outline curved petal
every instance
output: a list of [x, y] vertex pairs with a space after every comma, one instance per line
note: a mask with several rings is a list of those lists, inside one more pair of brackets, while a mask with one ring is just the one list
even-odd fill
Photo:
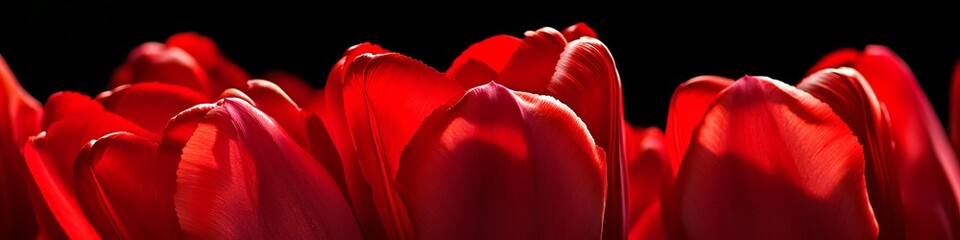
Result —
[[76, 196], [73, 191], [73, 185], [66, 182], [71, 180], [58, 171], [61, 167], [45, 149], [49, 148], [45, 132], [41, 132], [36, 138], [32, 138], [23, 146], [23, 154], [37, 187], [41, 202], [34, 202], [34, 207], [38, 213], [38, 222], [45, 225], [40, 226], [45, 236], [54, 237], [80, 239], [99, 239], [99, 235], [84, 215], [77, 201]]
[[0, 55], [0, 236], [19, 238], [31, 238], [36, 236], [38, 229], [34, 216], [28, 192], [31, 183], [28, 170], [25, 164], [21, 149], [30, 136], [37, 134], [41, 130], [42, 107], [39, 102], [23, 89], [7, 65], [4, 59]]
[[398, 54], [369, 55], [360, 55], [344, 74], [344, 105], [346, 119], [351, 131], [357, 151], [356, 159], [364, 177], [371, 188], [373, 199], [387, 232], [395, 236], [409, 236], [409, 223], [404, 213], [403, 206], [395, 196], [393, 184], [403, 147], [407, 144], [422, 122], [433, 110], [463, 93], [464, 89], [455, 82], [448, 79], [442, 74], [420, 62]]
[[157, 145], [148, 139], [124, 132], [116, 132], [91, 142], [79, 155], [75, 164], [76, 192], [79, 204], [92, 224], [104, 237], [114, 239], [132, 239], [155, 238], [173, 239], [182, 236], [174, 209], [173, 196], [176, 185], [177, 161], [163, 161], [157, 154]]
[[180, 222], [187, 236], [203, 238], [219, 237], [234, 238], [242, 237], [261, 238], [294, 238], [308, 236], [323, 239], [361, 239], [361, 234], [347, 203], [329, 175], [312, 157], [285, 134], [266, 115], [242, 100], [230, 98], [219, 101], [214, 109], [207, 113], [184, 148], [177, 175], [178, 187], [175, 194], [175, 203]]
[[282, 89], [297, 105], [306, 109], [311, 100], [314, 90], [311, 84], [298, 76], [288, 72], [282, 71], [270, 71], [263, 75], [262, 78], [274, 83]]
[[[908, 239], [945, 239], [960, 236], [960, 170], [955, 153], [930, 103], [906, 63], [888, 48], [872, 44], [846, 64], [860, 72], [873, 89], [877, 98], [886, 108], [889, 114], [891, 135], [895, 145], [893, 157], [897, 160], [894, 167], [898, 170], [907, 235]], [[833, 54], [820, 62], [827, 62]]]
[[605, 169], [603, 151], [594, 144], [585, 126], [568, 107], [549, 97], [511, 91], [494, 83], [472, 89], [458, 102], [449, 109], [441, 108], [427, 119], [403, 153], [397, 185], [410, 213], [418, 239], [455, 239], [464, 237], [480, 239], [523, 238], [566, 239], [596, 239], [600, 237], [605, 191]]
[[804, 92], [775, 80], [748, 76], [741, 79], [722, 92], [704, 115], [703, 120], [694, 132], [672, 192], [680, 231], [676, 236], [694, 239], [715, 238], [726, 239], [876, 239], [878, 228], [868, 201], [864, 178], [864, 163], [862, 149], [848, 127], [831, 110], [829, 106]]
[[286, 94], [280, 87], [271, 82], [263, 80], [252, 80], [247, 83], [248, 87], [246, 92], [254, 102], [254, 104], [259, 110], [263, 111], [272, 118], [301, 146], [305, 149], [310, 149], [309, 137], [306, 131], [305, 115], [301, 112], [299, 108]]
[[689, 80], [677, 87], [672, 96], [668, 111], [665, 138], [667, 160], [663, 174], [661, 193], [661, 206], [664, 233], [672, 238], [680, 237], [671, 235], [680, 232], [680, 226], [673, 224], [680, 222], [676, 219], [679, 213], [670, 212], [676, 209], [670, 198], [674, 182], [690, 143], [692, 133], [703, 117], [709, 107], [722, 90], [733, 84], [734, 80], [716, 76], [700, 76]]
[[113, 90], [102, 93], [95, 98], [106, 109], [146, 129], [156, 133], [161, 133], [168, 121], [179, 112], [190, 107], [207, 101], [207, 97], [188, 88], [180, 86], [156, 82], [148, 82], [122, 86]]
[[547, 93], [547, 87], [550, 82], [562, 53], [564, 52], [567, 42], [561, 33], [552, 28], [546, 27], [533, 32], [529, 31], [525, 33], [526, 37], [500, 72], [495, 81], [513, 90], [542, 94]]
[[357, 151], [354, 145], [353, 137], [345, 116], [343, 88], [344, 71], [353, 63], [357, 56], [368, 53], [376, 54], [389, 52], [375, 44], [363, 43], [351, 47], [345, 51], [344, 55], [331, 70], [325, 85], [324, 92], [326, 108], [321, 117], [335, 146], [343, 161], [344, 175], [353, 208], [363, 230], [364, 237], [368, 239], [386, 239], [387, 235], [380, 220], [374, 203], [370, 186], [365, 180], [355, 156]]
[[574, 41], [582, 37], [588, 37], [598, 39], [596, 32], [585, 23], [580, 22], [566, 28], [562, 32], [565, 38], [569, 41]]
[[459, 56], [454, 61], [445, 73], [447, 77], [456, 81], [466, 88], [470, 88], [488, 83], [496, 78], [500, 72], [511, 58], [516, 50], [520, 47], [523, 41], [515, 37], [507, 35], [497, 35], [474, 44], [469, 47]]
[[960, 61], [959, 59], [954, 68], [951, 87], [950, 96], [950, 135], [954, 148], [955, 152], [960, 152]]
[[644, 128], [627, 126], [624, 122], [626, 131], [625, 144], [628, 173], [629, 193], [628, 199], [629, 217], [629, 224], [628, 239], [665, 239], [662, 225], [660, 201], [661, 197], [661, 182], [667, 159], [663, 133], [655, 127]]
[[807, 92], [830, 106], [837, 115], [849, 126], [864, 148], [866, 182], [871, 204], [877, 219], [882, 239], [905, 239], [905, 235], [902, 203], [900, 199], [901, 192], [893, 155], [894, 146], [890, 134], [890, 127], [885, 117], [886, 113], [877, 99], [871, 87], [856, 70], [846, 67], [838, 69], [825, 69], [808, 76], [796, 87]]
[[110, 88], [115, 88], [121, 85], [142, 82], [162, 82], [186, 87], [211, 96], [220, 92], [213, 89], [206, 73], [197, 61], [188, 53], [182, 49], [154, 42], [149, 42], [141, 45], [133, 50], [128, 58], [127, 62], [120, 66], [111, 80]]
[[48, 129], [50, 125], [56, 122], [76, 115], [97, 113], [104, 110], [102, 105], [95, 101], [94, 101], [88, 96], [81, 93], [66, 91], [61, 91], [53, 94], [49, 96], [43, 109], [43, 117], [41, 129]]
[[219, 49], [212, 39], [194, 32], [182, 32], [174, 35], [167, 39], [166, 43], [168, 46], [181, 48], [192, 56], [201, 66], [204, 69], [210, 80], [214, 91], [221, 91], [228, 88], [241, 88], [245, 86], [246, 81], [251, 77], [241, 68], [221, 54]]
[[608, 193], [604, 221], [606, 239], [622, 239], [627, 231], [625, 191], [625, 161], [622, 123], [623, 119], [622, 100], [620, 80], [614, 60], [606, 46], [596, 38], [582, 38], [569, 43], [561, 55], [556, 67], [556, 71], [547, 86], [547, 93], [569, 106], [586, 124], [595, 142], [607, 152], [606, 165], [609, 189]]
[[856, 49], [848, 48], [843, 48], [832, 52], [826, 55], [817, 62], [812, 68], [808, 70], [807, 75], [809, 75], [821, 70], [828, 68], [835, 68], [843, 66], [850, 66], [860, 55], [860, 51]]

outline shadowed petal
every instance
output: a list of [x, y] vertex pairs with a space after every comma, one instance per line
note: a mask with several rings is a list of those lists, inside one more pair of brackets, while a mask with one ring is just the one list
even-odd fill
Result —
[[29, 137], [38, 133], [41, 129], [42, 105], [22, 88], [2, 57], [0, 57], [0, 236], [16, 238], [32, 238], [36, 236], [38, 230], [28, 192], [32, 184], [27, 167], [24, 162], [24, 158], [20, 150]]
[[177, 175], [178, 187], [175, 194], [175, 205], [182, 226], [188, 237], [209, 238], [236, 238], [240, 237], [259, 238], [278, 238], [361, 239], [360, 231], [347, 203], [334, 182], [320, 164], [300, 147], [263, 113], [241, 100], [229, 98], [222, 100], [200, 121], [196, 130], [184, 148]]
[[644, 128], [627, 126], [624, 122], [627, 133], [625, 137], [625, 144], [628, 173], [629, 193], [628, 199], [629, 215], [629, 239], [665, 239], [661, 220], [661, 182], [663, 173], [666, 169], [666, 152], [663, 133], [655, 127]]
[[148, 82], [122, 86], [110, 91], [104, 92], [97, 96], [96, 100], [102, 104], [105, 109], [141, 126], [146, 129], [159, 134], [171, 118], [181, 111], [190, 107], [207, 101], [207, 97], [188, 88], [180, 86], [156, 82]]
[[598, 37], [595, 31], [586, 24], [582, 22], [580, 22], [570, 26], [562, 31], [565, 38], [569, 41], [574, 41], [582, 37], [588, 37], [597, 39]]
[[398, 188], [410, 213], [418, 239], [499, 239], [510, 238], [533, 239], [598, 239], [601, 235], [606, 178], [603, 151], [594, 144], [585, 126], [570, 109], [550, 97], [511, 91], [494, 83], [472, 89], [458, 102], [450, 108], [441, 108], [428, 118], [404, 151], [397, 181]]
[[211, 96], [220, 93], [211, 84], [205, 71], [190, 54], [180, 48], [153, 42], [149, 42], [141, 45], [133, 50], [130, 54], [127, 61], [116, 70], [111, 80], [110, 87], [115, 88], [121, 85], [142, 82], [160, 82], [183, 86]]
[[832, 112], [829, 106], [806, 93], [775, 80], [747, 76], [736, 82], [720, 94], [704, 115], [703, 120], [693, 133], [690, 144], [677, 177], [672, 194], [680, 232], [674, 235], [683, 238], [702, 239], [876, 239], [878, 228], [868, 201], [864, 178], [864, 160], [861, 146], [845, 123]]
[[500, 72], [496, 79], [497, 82], [514, 90], [536, 93], [541, 94], [546, 93], [547, 87], [550, 82], [556, 68], [560, 56], [564, 51], [567, 43], [562, 34], [553, 28], [546, 27], [533, 32], [532, 30], [525, 33], [526, 37]]
[[450, 67], [446, 72], [447, 77], [456, 81], [466, 88], [470, 88], [484, 84], [494, 80], [510, 59], [523, 41], [515, 37], [507, 35], [498, 35], [486, 39], [472, 45], [468, 48], [459, 56], [455, 59]]

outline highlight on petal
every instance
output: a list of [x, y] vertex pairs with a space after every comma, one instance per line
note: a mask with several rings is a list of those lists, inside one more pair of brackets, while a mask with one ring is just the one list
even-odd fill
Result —
[[900, 198], [901, 193], [895, 159], [893, 157], [894, 145], [890, 135], [890, 128], [885, 112], [867, 81], [855, 69], [843, 67], [838, 69], [825, 69], [810, 75], [798, 84], [797, 88], [804, 90], [830, 106], [837, 115], [849, 126], [864, 148], [865, 166], [865, 177], [871, 204], [877, 219], [882, 239], [905, 239], [903, 206]]
[[887, 108], [892, 138], [895, 146], [893, 157], [897, 160], [895, 166], [900, 184], [907, 238], [912, 239], [945, 239], [960, 236], [960, 175], [960, 166], [943, 128], [930, 103], [907, 65], [892, 51], [884, 46], [870, 45], [858, 54], [845, 61], [832, 61], [833, 54], [829, 55], [814, 67], [839, 67], [826, 65], [831, 61], [851, 67], [859, 71], [872, 88], [877, 98]]
[[676, 218], [664, 220], [678, 221], [679, 231], [675, 236], [694, 239], [714, 238], [729, 239], [876, 239], [878, 228], [868, 201], [864, 177], [864, 163], [862, 149], [852, 132], [827, 104], [802, 91], [775, 80], [748, 76], [741, 79], [722, 92], [704, 114], [703, 120], [694, 131], [672, 192]]
[[37, 217], [40, 224], [41, 233], [50, 237], [82, 239], [99, 239], [99, 235], [87, 219], [78, 204], [72, 183], [72, 170], [70, 176], [65, 176], [61, 169], [63, 164], [55, 162], [53, 157], [45, 149], [49, 148], [45, 132], [41, 132], [38, 136], [29, 140], [23, 147], [23, 154], [38, 189], [38, 197], [33, 199], [41, 202], [34, 202], [34, 207], [38, 213]]
[[588, 37], [597, 39], [598, 37], [595, 31], [586, 24], [582, 22], [580, 22], [570, 26], [562, 31], [565, 38], [569, 41], [574, 41], [582, 37]]
[[107, 110], [141, 126], [146, 129], [159, 134], [171, 118], [181, 111], [190, 107], [207, 101], [207, 97], [202, 94], [185, 87], [156, 82], [147, 82], [124, 85], [113, 90], [102, 93], [95, 98]]
[[497, 35], [474, 44], [469, 47], [459, 56], [455, 59], [450, 67], [445, 73], [447, 77], [456, 81], [466, 88], [470, 88], [484, 84], [496, 79], [500, 72], [511, 58], [516, 50], [520, 47], [523, 41], [515, 37], [508, 35]]
[[45, 130], [52, 124], [63, 119], [78, 115], [86, 115], [104, 111], [103, 106], [97, 102], [92, 100], [89, 96], [80, 93], [68, 91], [61, 91], [53, 94], [49, 96], [43, 108], [43, 116], [41, 129]]
[[397, 199], [393, 184], [400, 158], [400, 153], [426, 117], [435, 109], [456, 97], [462, 95], [465, 90], [455, 82], [448, 79], [442, 74], [420, 62], [398, 54], [388, 54], [376, 55], [366, 54], [358, 57], [345, 72], [343, 98], [346, 119], [351, 131], [357, 152], [356, 160], [364, 178], [371, 187], [373, 199], [387, 233], [393, 236], [410, 236], [410, 227], [401, 202]]
[[595, 145], [585, 126], [570, 109], [550, 97], [512, 91], [494, 83], [472, 89], [451, 107], [438, 109], [429, 117], [404, 150], [397, 179], [397, 187], [409, 211], [417, 239], [445, 239], [469, 237], [480, 239], [521, 238], [566, 239], [598, 239], [601, 233], [606, 183], [604, 156], [602, 149]]
[[627, 161], [629, 194], [628, 198], [629, 222], [628, 239], [665, 239], [661, 218], [661, 189], [663, 172], [666, 168], [667, 159], [663, 133], [655, 127], [644, 128], [638, 127], [632, 127], [624, 123], [624, 128], [626, 129], [625, 140], [626, 157]]
[[605, 238], [623, 239], [628, 228], [627, 223], [625, 194], [625, 169], [626, 161], [623, 151], [624, 147], [622, 123], [623, 119], [622, 100], [620, 80], [613, 58], [604, 44], [597, 39], [589, 38], [582, 38], [569, 43], [561, 55], [556, 67], [556, 71], [547, 86], [547, 93], [570, 107], [586, 124], [595, 142], [607, 152], [606, 165], [609, 189], [608, 193], [604, 221]]
[[36, 236], [38, 229], [28, 191], [32, 184], [21, 150], [22, 147], [29, 137], [38, 133], [41, 129], [42, 107], [39, 102], [23, 89], [7, 65], [4, 59], [0, 55], [0, 236], [16, 238], [32, 238]]
[[312, 96], [316, 90], [306, 81], [298, 76], [288, 72], [282, 71], [270, 71], [263, 75], [261, 78], [274, 83], [278, 86], [298, 105], [306, 109], [311, 102]]
[[553, 75], [562, 52], [564, 52], [567, 42], [561, 33], [552, 28], [546, 27], [533, 32], [529, 32], [525, 33], [526, 37], [500, 72], [495, 81], [513, 90], [536, 93], [540, 94], [545, 93]]
[[160, 238], [169, 239], [182, 237], [174, 208], [173, 197], [176, 186], [176, 174], [177, 162], [159, 158], [157, 145], [148, 139], [124, 132], [116, 132], [105, 136], [88, 144], [79, 155], [74, 168], [76, 179], [76, 191], [79, 204], [92, 224], [103, 237], [115, 239]]
[[110, 82], [110, 87], [114, 88], [121, 85], [142, 82], [162, 82], [186, 87], [208, 95], [220, 93], [211, 85], [206, 72], [192, 56], [181, 48], [154, 42], [149, 42], [141, 45], [132, 51], [127, 61], [116, 70]]
[[193, 135], [186, 144], [177, 172], [178, 187], [174, 198], [179, 221], [188, 237], [205, 238], [296, 238], [308, 236], [323, 239], [360, 239], [362, 236], [348, 204], [330, 176], [312, 156], [300, 147], [263, 113], [242, 100], [229, 98], [220, 101], [199, 123]]

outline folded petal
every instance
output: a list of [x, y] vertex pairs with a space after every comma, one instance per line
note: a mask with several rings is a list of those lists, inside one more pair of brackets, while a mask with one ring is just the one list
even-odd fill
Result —
[[585, 126], [570, 109], [550, 97], [512, 91], [494, 83], [472, 89], [450, 108], [441, 108], [428, 118], [403, 152], [397, 186], [410, 213], [418, 239], [491, 239], [514, 238], [573, 239], [598, 239], [601, 235], [606, 180], [603, 151], [595, 145]]
[[[906, 63], [888, 48], [876, 45], [870, 45], [862, 52], [852, 57], [845, 53], [836, 53], [829, 55], [814, 67], [838, 67], [829, 64], [841, 64], [858, 70], [873, 89], [877, 98], [886, 108], [889, 114], [891, 134], [895, 146], [893, 157], [897, 160], [894, 168], [898, 170], [907, 235], [908, 239], [946, 239], [960, 236], [960, 168], [958, 161], [940, 122], [927, 98]], [[835, 61], [837, 55], [843, 55], [848, 61]]]
[[496, 78], [500, 72], [511, 58], [523, 41], [515, 37], [507, 35], [497, 35], [474, 44], [469, 47], [459, 56], [455, 59], [450, 67], [445, 73], [447, 77], [456, 81], [466, 88], [470, 88], [488, 83]]
[[42, 105], [22, 88], [2, 57], [0, 57], [0, 236], [15, 238], [32, 238], [36, 236], [38, 229], [31, 205], [28, 188], [32, 182], [20, 150], [29, 137], [38, 133], [41, 129]]
[[569, 43], [561, 55], [556, 67], [556, 71], [547, 86], [547, 93], [570, 107], [586, 124], [595, 142], [607, 152], [607, 183], [611, 190], [607, 192], [606, 214], [604, 218], [605, 239], [622, 239], [627, 229], [625, 193], [625, 161], [622, 123], [623, 119], [622, 100], [620, 80], [614, 61], [609, 51], [603, 43], [593, 38], [582, 38]]
[[456, 97], [462, 95], [465, 90], [457, 83], [448, 79], [442, 74], [420, 62], [398, 54], [369, 55], [360, 55], [356, 60], [345, 72], [343, 97], [345, 113], [357, 150], [356, 160], [359, 164], [363, 175], [371, 187], [373, 199], [387, 232], [395, 236], [409, 236], [409, 226], [401, 203], [396, 199], [393, 184], [400, 158], [400, 153], [423, 121], [433, 110]]
[[580, 22], [570, 26], [562, 31], [563, 34], [566, 40], [570, 41], [574, 41], [582, 37], [598, 38], [598, 37], [594, 30], [586, 24], [582, 22]]
[[194, 58], [189, 53], [178, 47], [170, 46], [154, 42], [149, 42], [141, 45], [133, 50], [130, 54], [127, 61], [116, 70], [110, 84], [111, 89], [121, 85], [142, 82], [162, 82], [186, 87], [211, 96], [220, 92], [211, 85], [206, 72]]
[[547, 27], [534, 31], [529, 31], [525, 33], [526, 37], [503, 68], [497, 77], [496, 82], [514, 90], [542, 94], [546, 93], [547, 87], [550, 82], [556, 68], [560, 55], [564, 52], [567, 42], [561, 33], [552, 28]]
[[271, 82], [263, 80], [252, 80], [247, 83], [248, 87], [246, 92], [254, 102], [253, 104], [260, 110], [264, 112], [271, 117], [301, 146], [305, 149], [310, 149], [309, 137], [306, 131], [306, 118], [305, 113], [302, 113], [297, 105], [286, 94], [280, 87]]
[[628, 173], [629, 193], [628, 199], [629, 221], [628, 239], [665, 239], [662, 226], [660, 201], [661, 197], [661, 182], [667, 159], [663, 133], [655, 127], [644, 128], [625, 126], [626, 131], [625, 144]]
[[161, 159], [158, 154], [157, 144], [148, 139], [124, 132], [116, 132], [91, 142], [79, 155], [75, 165], [76, 191], [79, 204], [92, 224], [103, 237], [114, 239], [133, 239], [154, 238], [173, 239], [182, 236], [174, 209], [173, 196], [176, 186], [176, 174], [177, 162]]
[[680, 232], [675, 236], [694, 239], [714, 238], [722, 239], [876, 239], [878, 229], [867, 196], [864, 179], [864, 164], [862, 148], [850, 130], [828, 105], [802, 91], [775, 80], [747, 76], [736, 82], [720, 94], [704, 115], [703, 119], [694, 132], [672, 192]]
[[202, 94], [185, 87], [156, 82], [148, 82], [121, 86], [111, 91], [104, 92], [97, 96], [96, 100], [107, 110], [137, 124], [145, 129], [160, 134], [168, 121], [178, 113], [190, 107], [208, 101], [207, 97]]
[[195, 132], [185, 146], [177, 174], [178, 187], [175, 194], [175, 206], [182, 226], [188, 237], [207, 238], [281, 238], [360, 239], [361, 234], [349, 206], [330, 176], [316, 160], [300, 147], [263, 113], [241, 100], [230, 98], [220, 101], [200, 122]]
[[839, 69], [824, 69], [809, 76], [796, 86], [830, 106], [837, 115], [849, 126], [864, 148], [865, 166], [865, 177], [871, 204], [877, 219], [882, 239], [905, 239], [905, 234], [902, 203], [900, 199], [901, 194], [895, 160], [893, 156], [894, 146], [890, 134], [890, 128], [885, 112], [867, 81], [854, 69], [844, 67]]

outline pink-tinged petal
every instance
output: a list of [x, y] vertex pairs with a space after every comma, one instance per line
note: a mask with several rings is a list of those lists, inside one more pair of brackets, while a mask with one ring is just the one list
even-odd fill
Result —
[[523, 41], [515, 37], [507, 35], [498, 35], [486, 39], [470, 46], [459, 56], [454, 61], [445, 73], [447, 77], [456, 81], [463, 86], [468, 88], [485, 84], [495, 79], [500, 72], [511, 58]]
[[134, 239], [153, 238], [172, 239], [181, 237], [181, 233], [174, 208], [173, 197], [176, 186], [177, 161], [163, 161], [158, 154], [157, 144], [148, 139], [123, 132], [116, 132], [105, 136], [87, 146], [78, 156], [75, 167], [76, 191], [80, 206], [91, 223], [103, 237], [113, 239]]
[[46, 138], [46, 133], [42, 132], [38, 136], [25, 143], [23, 154], [38, 189], [40, 202], [34, 202], [34, 206], [37, 212], [38, 222], [44, 226], [40, 226], [46, 236], [61, 238], [84, 239], [98, 239], [99, 235], [83, 214], [73, 190], [72, 179], [68, 179], [61, 171], [62, 164], [55, 161], [54, 157], [50, 155], [46, 149], [51, 148]]
[[550, 239], [596, 239], [601, 237], [606, 180], [603, 150], [595, 145], [585, 126], [568, 107], [549, 97], [512, 91], [494, 82], [471, 90], [450, 108], [441, 108], [428, 118], [404, 151], [397, 180], [397, 186], [410, 213], [418, 239], [483, 239], [537, 238]]
[[588, 37], [597, 39], [598, 37], [595, 31], [586, 24], [582, 22], [570, 26], [562, 31], [565, 38], [569, 41], [574, 41], [582, 37]]
[[36, 236], [38, 228], [29, 196], [29, 187], [33, 184], [29, 176], [29, 172], [25, 164], [21, 149], [30, 136], [37, 134], [41, 130], [42, 107], [39, 102], [23, 89], [7, 65], [4, 59], [0, 56], [0, 235], [9, 238], [31, 238]]
[[376, 209], [369, 184], [365, 180], [355, 156], [357, 151], [354, 145], [353, 138], [345, 116], [343, 86], [344, 73], [358, 56], [367, 53], [376, 54], [389, 52], [376, 44], [362, 43], [351, 47], [345, 51], [344, 55], [331, 70], [324, 89], [325, 95], [325, 112], [321, 113], [321, 117], [335, 146], [343, 161], [344, 175], [348, 188], [351, 204], [363, 230], [364, 237], [368, 239], [386, 239], [387, 236]]
[[188, 237], [205, 238], [279, 238], [360, 239], [362, 236], [348, 204], [330, 176], [316, 160], [300, 147], [267, 116], [244, 101], [229, 98], [220, 101], [214, 109], [207, 113], [186, 145], [177, 172], [178, 185], [174, 199], [180, 223]]
[[242, 88], [250, 77], [244, 70], [222, 55], [219, 49], [216, 45], [213, 40], [208, 37], [192, 32], [177, 33], [166, 40], [168, 46], [181, 48], [195, 58], [196, 60], [205, 71], [209, 78], [214, 91], [219, 91], [229, 88]]
[[311, 98], [315, 90], [313, 88], [308, 82], [298, 76], [288, 72], [282, 71], [270, 71], [262, 76], [262, 79], [264, 79], [274, 83], [282, 89], [298, 105], [305, 108], [306, 105], [311, 102]]
[[366, 54], [358, 57], [345, 72], [343, 98], [346, 119], [351, 131], [357, 151], [356, 159], [364, 177], [371, 188], [373, 199], [387, 232], [393, 236], [410, 236], [410, 228], [402, 203], [397, 199], [393, 184], [399, 163], [401, 152], [423, 121], [433, 110], [465, 92], [461, 86], [430, 67], [400, 54], [388, 54], [376, 55]]
[[888, 48], [871, 44], [848, 65], [860, 72], [873, 89], [877, 98], [886, 108], [889, 114], [893, 141], [895, 145], [894, 154], [897, 163], [895, 167], [900, 175], [899, 177], [907, 235], [908, 239], [947, 239], [960, 237], [960, 170], [955, 153], [932, 107], [906, 63]]
[[211, 110], [217, 106], [213, 104], [198, 104], [179, 113], [171, 119], [165, 128], [162, 136], [161, 147], [167, 147], [177, 152], [176, 156], [179, 158], [179, 153], [185, 145], [188, 140], [192, 137], [201, 119]]
[[220, 92], [213, 89], [207, 74], [197, 61], [188, 53], [182, 49], [153, 42], [148, 42], [134, 49], [130, 54], [126, 63], [120, 66], [111, 80], [110, 87], [114, 88], [121, 85], [142, 82], [162, 82], [186, 87], [208, 95], [216, 94]]
[[82, 115], [100, 112], [104, 110], [102, 105], [97, 102], [92, 100], [89, 96], [75, 92], [64, 91], [55, 93], [48, 97], [45, 105], [43, 111], [42, 129], [47, 129], [52, 124], [58, 121], [77, 115]]
[[110, 91], [104, 92], [97, 96], [96, 100], [107, 110], [116, 114], [146, 129], [159, 134], [171, 118], [181, 111], [190, 107], [207, 101], [207, 97], [202, 94], [185, 87], [156, 82], [148, 82], [122, 86]]
[[305, 149], [310, 149], [309, 137], [306, 131], [306, 116], [300, 110], [296, 104], [286, 94], [282, 89], [275, 84], [271, 82], [263, 80], [252, 80], [248, 82], [248, 88], [246, 92], [254, 102], [253, 105], [274, 119], [299, 145]]
[[629, 211], [629, 224], [628, 239], [665, 239], [662, 225], [660, 204], [661, 196], [661, 182], [667, 159], [663, 133], [655, 127], [645, 128], [625, 126], [626, 132], [625, 141], [628, 173], [629, 199], [628, 203]]
[[893, 151], [894, 147], [890, 134], [890, 127], [886, 118], [886, 114], [867, 81], [854, 69], [844, 67], [839, 69], [825, 69], [808, 76], [796, 87], [807, 92], [830, 106], [833, 110], [850, 128], [864, 148], [865, 166], [865, 177], [871, 204], [879, 225], [881, 239], [905, 239], [905, 234], [902, 203], [900, 197], [901, 193]]
[[960, 152], [960, 61], [958, 61], [954, 67], [950, 96], [950, 134], [955, 152]]
[[703, 239], [873, 239], [877, 237], [878, 228], [868, 201], [864, 177], [864, 160], [861, 146], [851, 131], [829, 106], [803, 91], [771, 79], [746, 76], [722, 92], [708, 109], [692, 136], [692, 140], [682, 163], [672, 194], [680, 232], [673, 235], [682, 238]]
[[497, 82], [513, 90], [543, 94], [547, 92], [547, 87], [550, 82], [562, 53], [564, 52], [567, 42], [561, 33], [552, 28], [546, 27], [534, 32], [529, 32], [525, 33], [526, 37], [500, 72], [496, 79]]
[[627, 223], [625, 194], [625, 161], [622, 123], [623, 119], [621, 88], [619, 76], [612, 56], [604, 44], [597, 39], [583, 38], [569, 43], [561, 55], [556, 67], [556, 71], [547, 86], [547, 93], [570, 107], [586, 124], [595, 142], [607, 152], [606, 167], [609, 187], [604, 220], [604, 239], [623, 239], [628, 228]]

